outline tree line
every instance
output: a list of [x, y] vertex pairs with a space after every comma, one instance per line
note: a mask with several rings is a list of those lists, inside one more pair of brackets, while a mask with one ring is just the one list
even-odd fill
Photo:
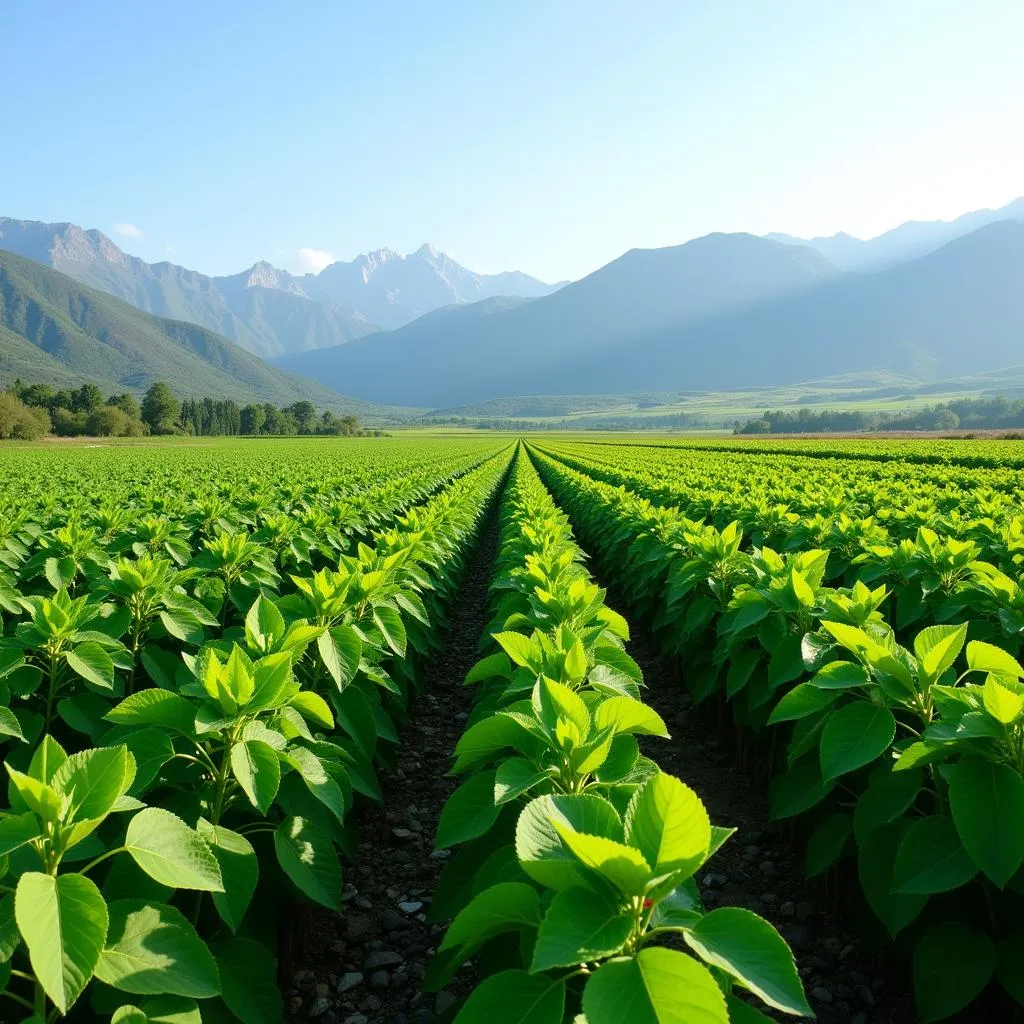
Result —
[[236, 436], [286, 436], [301, 435], [378, 436], [381, 432], [364, 430], [355, 414], [338, 415], [328, 410], [320, 412], [306, 399], [281, 408], [271, 403], [252, 403], [242, 406], [230, 399], [198, 398], [178, 399], [166, 383], [155, 382], [140, 400], [128, 391], [106, 397], [95, 384], [85, 384], [76, 389], [55, 389], [49, 385], [15, 380], [7, 390], [0, 393], [0, 438], [34, 440], [49, 434], [60, 436], [127, 437], [149, 435]]
[[1024, 399], [1010, 399], [1004, 396], [992, 398], [972, 398], [956, 399], [915, 410], [891, 413], [844, 410], [815, 410], [808, 409], [767, 411], [759, 418], [736, 424], [734, 434], [819, 433], [883, 431], [944, 431], [960, 429], [1024, 429]]

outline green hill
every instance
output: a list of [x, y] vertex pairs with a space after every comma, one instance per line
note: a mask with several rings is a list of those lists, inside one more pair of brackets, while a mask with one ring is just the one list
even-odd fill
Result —
[[370, 403], [345, 397], [327, 387], [276, 368], [219, 335], [190, 323], [156, 317], [138, 310], [102, 292], [84, 286], [65, 275], [13, 253], [0, 251], [0, 380], [9, 381], [16, 377], [64, 386], [93, 382], [107, 390], [143, 391], [156, 380], [165, 381], [177, 394], [287, 404], [306, 398], [320, 408], [354, 413], [364, 419], [378, 419], [390, 411]]

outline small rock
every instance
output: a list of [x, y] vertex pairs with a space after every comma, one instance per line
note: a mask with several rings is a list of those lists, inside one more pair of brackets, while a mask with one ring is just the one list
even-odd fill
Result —
[[875, 1006], [875, 1000], [874, 995], [869, 987], [865, 985], [860, 985], [857, 989], [857, 993], [861, 1000], [870, 1006]]
[[344, 1018], [343, 1024], [368, 1024], [368, 1017], [362, 1013], [355, 1013]]
[[796, 914], [799, 920], [805, 920], [814, 914], [814, 908], [812, 904], [806, 901], [801, 901], [796, 904]]
[[388, 950], [381, 950], [371, 953], [367, 956], [364, 962], [364, 970], [374, 971], [384, 968], [397, 966], [403, 962], [402, 956], [395, 952]]
[[443, 1014], [454, 1006], [458, 1000], [454, 995], [446, 990], [441, 990], [437, 995], [435, 1000], [434, 1007], [435, 1013], [439, 1015]]
[[868, 1018], [866, 1012], [860, 1011], [851, 1018], [851, 1024], [867, 1024]]
[[451, 851], [447, 849], [433, 851], [430, 855], [430, 859], [439, 860], [445, 860], [451, 857]]
[[760, 869], [763, 874], [769, 877], [774, 876], [776, 870], [775, 865], [772, 861], [765, 861], [760, 864]]
[[408, 926], [408, 920], [394, 910], [388, 908], [382, 915], [381, 920], [382, 926], [389, 932], [397, 930], [405, 930]]
[[309, 1010], [308, 1016], [312, 1018], [317, 1018], [324, 1014], [330, 1007], [330, 1001], [324, 996], [320, 996], [315, 999]]
[[825, 1003], [831, 1003], [833, 999], [832, 992], [828, 989], [821, 986], [818, 986], [812, 989], [812, 996], [819, 1001]]
[[288, 1002], [289, 1012], [294, 1015], [300, 1010], [303, 1004], [302, 997], [296, 995], [291, 997]]
[[378, 970], [371, 974], [369, 981], [371, 987], [378, 990], [387, 989], [390, 979], [388, 972], [384, 970]]
[[403, 840], [408, 840], [413, 837], [413, 833], [410, 829], [402, 827], [396, 827], [391, 830], [394, 837]]
[[419, 911], [423, 908], [423, 903], [418, 901], [408, 901], [406, 902], [400, 902], [398, 905], [400, 910], [404, 913], [409, 914], [413, 914]]
[[382, 1002], [378, 996], [370, 994], [359, 1004], [359, 1009], [369, 1013], [374, 1013], [380, 1009]]
[[328, 996], [329, 992], [329, 986], [325, 983], [320, 982], [316, 986], [315, 991], [318, 996], [324, 997]]
[[337, 988], [337, 993], [340, 995], [362, 984], [364, 980], [364, 975], [360, 972], [346, 972], [340, 979]]
[[779, 914], [784, 917], [791, 918], [796, 914], [796, 909], [794, 903], [790, 901], [786, 901], [779, 908]]

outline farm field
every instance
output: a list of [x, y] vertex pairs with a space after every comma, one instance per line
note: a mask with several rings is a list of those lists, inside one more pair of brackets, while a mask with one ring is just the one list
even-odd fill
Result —
[[449, 431], [384, 438], [225, 440], [178, 444], [0, 446], [0, 726], [8, 784], [0, 819], [0, 1020], [277, 1024], [286, 1021], [745, 1024], [813, 1016], [824, 1022], [1009, 1019], [1024, 1005], [1024, 690], [1020, 651], [1024, 619], [1024, 454], [1014, 441], [752, 440], [611, 435], [511, 435]]

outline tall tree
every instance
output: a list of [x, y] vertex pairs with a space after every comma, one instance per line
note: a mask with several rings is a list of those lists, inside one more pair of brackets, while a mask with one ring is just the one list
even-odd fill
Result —
[[146, 392], [141, 405], [142, 421], [147, 424], [152, 432], [156, 434], [168, 433], [172, 432], [179, 412], [179, 403], [167, 385], [162, 382], [155, 382]]

